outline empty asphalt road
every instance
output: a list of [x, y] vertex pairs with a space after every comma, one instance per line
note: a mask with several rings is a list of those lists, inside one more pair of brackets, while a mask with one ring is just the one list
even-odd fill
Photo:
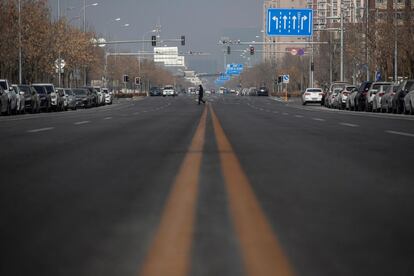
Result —
[[110, 106], [72, 112], [0, 117], [0, 242], [1, 246], [0, 275], [10, 276], [31, 275], [53, 276], [206, 275], [316, 275], [414, 275], [414, 117], [326, 110], [317, 106], [303, 106], [293, 103], [287, 104], [265, 97], [210, 96], [206, 105], [197, 105], [194, 97], [180, 96], [175, 98], [152, 97], [137, 101], [122, 101]]

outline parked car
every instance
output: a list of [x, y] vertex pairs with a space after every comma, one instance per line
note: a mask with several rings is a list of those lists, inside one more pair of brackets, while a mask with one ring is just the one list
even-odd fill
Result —
[[406, 80], [401, 83], [392, 99], [392, 104], [393, 112], [399, 114], [403, 112], [404, 110], [404, 99], [407, 94], [412, 90], [414, 89], [414, 80], [410, 79], [412, 80]]
[[77, 109], [76, 108], [76, 97], [73, 93], [72, 89], [68, 88], [57, 88], [57, 91], [58, 93], [63, 95], [64, 99], [64, 110], [68, 110], [69, 108], [73, 110]]
[[[149, 93], [150, 96], [162, 96], [162, 92], [160, 88], [158, 87], [151, 87]], [[195, 89], [194, 87], [190, 87], [188, 90], [189, 94], [195, 94]]]
[[15, 93], [16, 93], [17, 101], [17, 108], [16, 113], [20, 114], [24, 114], [25, 112], [25, 99], [24, 92], [19, 89], [18, 85], [13, 84], [12, 87], [13, 88]]
[[0, 85], [0, 113], [2, 114], [4, 114], [8, 113], [9, 109], [9, 105], [8, 96], [2, 85]]
[[92, 87], [96, 90], [98, 97], [98, 105], [100, 105], [98, 106], [105, 105], [105, 96], [103, 92], [102, 91], [101, 87], [97, 86]]
[[25, 101], [25, 109], [26, 113], [28, 111], [32, 113], [36, 113], [40, 112], [40, 101], [39, 96], [36, 91], [32, 86], [28, 85], [18, 85], [19, 89], [24, 93]]
[[351, 93], [353, 91], [356, 89], [356, 86], [350, 85], [348, 85], [344, 87], [337, 96], [336, 100], [335, 101], [335, 107], [339, 109], [345, 109], [348, 97]]
[[333, 108], [337, 106], [337, 97], [339, 94], [343, 89], [343, 87], [336, 87], [338, 88], [334, 88], [332, 92], [328, 93], [328, 98], [325, 99], [326, 105], [329, 108]]
[[47, 83], [36, 83], [32, 86], [35, 87], [41, 86], [45, 88], [50, 98], [50, 106], [52, 110], [57, 111], [63, 111], [64, 109], [64, 96], [61, 94], [57, 93], [57, 92], [53, 84]]
[[105, 97], [105, 104], [112, 104], [113, 102], [113, 93], [108, 90], [107, 88], [103, 88], [102, 91], [104, 93]]
[[328, 108], [329, 103], [328, 99], [330, 98], [332, 93], [333, 93], [335, 89], [339, 89], [341, 90], [347, 85], [349, 85], [345, 82], [341, 82], [337, 81], [338, 82], [332, 82], [329, 88], [326, 92], [322, 94], [321, 105], [327, 106]]
[[366, 96], [373, 82], [374, 81], [365, 81], [363, 82], [362, 82], [358, 89], [358, 93], [355, 95], [354, 100], [354, 106], [356, 111], [363, 111], [365, 110]]
[[388, 86], [384, 93], [384, 94], [381, 98], [380, 102], [380, 106], [381, 112], [385, 112], [390, 113], [392, 112], [392, 99], [394, 96], [399, 86], [400, 85], [393, 84], [395, 85]]
[[76, 100], [76, 107], [87, 108], [92, 107], [94, 103], [94, 97], [89, 89], [85, 88], [78, 88], [72, 90], [75, 96]]
[[257, 88], [255, 87], [250, 87], [248, 93], [249, 96], [256, 96], [257, 94]]
[[265, 87], [260, 87], [257, 91], [257, 96], [269, 96], [269, 92], [267, 88]]
[[1, 85], [3, 89], [6, 93], [8, 97], [8, 109], [7, 113], [9, 114], [13, 114], [17, 113], [17, 95], [13, 88], [9, 85], [8, 80], [4, 79], [1, 79], [0, 81], [0, 85]]
[[98, 101], [98, 92], [93, 88], [95, 87], [89, 86], [85, 86], [87, 87], [82, 87], [86, 89], [91, 93], [87, 94], [89, 95], [87, 96], [91, 98], [91, 105], [87, 107], [97, 107], [99, 102]]
[[322, 99], [322, 96], [323, 92], [321, 88], [306, 88], [306, 89], [302, 94], [302, 104], [305, 105], [308, 103], [320, 103]]
[[33, 85], [32, 87], [34, 88], [39, 97], [39, 107], [40, 109], [45, 111], [48, 112], [51, 110], [51, 102], [50, 93], [49, 95], [45, 87], [41, 85]]
[[410, 89], [412, 90], [408, 92], [404, 98], [404, 103], [403, 110], [404, 114], [408, 114], [413, 115], [414, 113], [414, 89]]
[[372, 101], [372, 106], [371, 110], [374, 112], [381, 112], [381, 99], [385, 94], [385, 92], [389, 87], [393, 85], [392, 83], [389, 83], [385, 85], [382, 85], [378, 88], [376, 94], [375, 92]]
[[365, 96], [365, 103], [364, 105], [365, 111], [373, 111], [373, 101], [376, 94], [380, 92], [383, 93], [384, 93], [384, 88], [382, 87], [387, 87], [393, 84], [389, 82], [373, 82], [370, 87], [368, 91]]
[[346, 105], [346, 109], [349, 110], [353, 111], [356, 110], [356, 96], [358, 93], [358, 88], [356, 88], [351, 91], [347, 98]]

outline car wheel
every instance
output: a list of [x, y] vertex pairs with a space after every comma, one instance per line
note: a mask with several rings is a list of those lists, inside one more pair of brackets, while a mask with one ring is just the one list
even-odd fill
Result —
[[306, 105], [306, 101], [304, 101], [303, 100], [302, 105]]

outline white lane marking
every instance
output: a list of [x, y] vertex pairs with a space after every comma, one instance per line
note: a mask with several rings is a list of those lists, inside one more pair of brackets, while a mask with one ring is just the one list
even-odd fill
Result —
[[303, 118], [305, 116], [299, 115], [295, 115], [296, 118]]
[[327, 121], [325, 119], [317, 118], [311, 118], [316, 121], [321, 121], [322, 122]]
[[81, 121], [79, 122], [75, 122], [74, 125], [81, 125], [90, 123], [90, 121]]
[[350, 123], [346, 123], [342, 122], [343, 123], [338, 123], [341, 125], [351, 127], [359, 127], [359, 125]]
[[45, 127], [47, 128], [43, 128], [30, 130], [26, 131], [29, 133], [35, 133], [47, 131], [52, 130], [55, 128], [53, 127]]
[[414, 137], [414, 134], [410, 133], [401, 132], [397, 131], [388, 130], [384, 132], [386, 132], [386, 133], [398, 135], [410, 137]]
[[110, 120], [114, 117], [107, 117], [105, 118], [103, 119], [105, 120]]

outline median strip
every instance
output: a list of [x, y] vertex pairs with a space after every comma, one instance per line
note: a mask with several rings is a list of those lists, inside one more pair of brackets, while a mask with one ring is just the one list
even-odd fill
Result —
[[224, 178], [229, 200], [230, 212], [240, 244], [245, 271], [246, 275], [253, 276], [264, 275], [269, 276], [273, 275], [284, 276], [294, 275], [293, 271], [280, 245], [278, 240], [259, 203], [255, 195], [247, 176], [243, 170], [239, 161], [212, 107], [210, 105], [210, 111], [212, 118], [215, 136], [218, 145], [221, 167]]
[[162, 214], [159, 226], [151, 244], [147, 255], [143, 263], [140, 275], [147, 276], [159, 276], [163, 275], [174, 276], [181, 276], [188, 275], [190, 270], [191, 258], [191, 249], [198, 191], [198, 185], [205, 138], [205, 134], [207, 113], [207, 108], [205, 107], [193, 139], [179, 170], [174, 182]]

